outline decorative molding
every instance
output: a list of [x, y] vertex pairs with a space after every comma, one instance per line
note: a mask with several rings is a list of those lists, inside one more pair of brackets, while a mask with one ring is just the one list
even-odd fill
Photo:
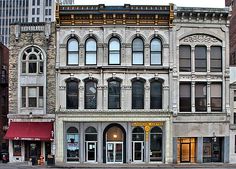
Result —
[[59, 44], [59, 48], [66, 48], [66, 44]]
[[66, 86], [59, 86], [59, 90], [65, 90], [66, 88]]
[[193, 42], [197, 43], [195, 42], [200, 43], [219, 43], [219, 42], [221, 43], [217, 38], [210, 36], [202, 34], [198, 34], [194, 35], [191, 35], [184, 38], [179, 41], [182, 42], [195, 43]]

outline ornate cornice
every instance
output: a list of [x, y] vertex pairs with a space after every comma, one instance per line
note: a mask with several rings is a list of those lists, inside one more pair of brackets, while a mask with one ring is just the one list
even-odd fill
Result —
[[84, 26], [115, 25], [144, 25], [148, 26], [149, 25], [168, 26], [172, 27], [174, 16], [174, 5], [172, 4], [163, 6], [159, 5], [158, 6], [148, 5], [132, 5], [126, 4], [123, 6], [105, 6], [104, 4], [94, 5], [64, 5], [56, 4], [56, 18], [57, 26], [68, 26], [75, 25]]

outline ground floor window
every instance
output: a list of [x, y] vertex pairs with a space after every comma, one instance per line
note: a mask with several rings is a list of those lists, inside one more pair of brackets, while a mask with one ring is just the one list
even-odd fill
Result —
[[97, 160], [97, 132], [95, 128], [93, 127], [88, 127], [85, 131], [85, 149], [86, 161], [89, 162], [96, 162]]
[[203, 138], [203, 162], [223, 162], [223, 138], [219, 137], [207, 137]]
[[74, 127], [70, 127], [67, 131], [67, 160], [68, 162], [73, 161], [79, 161], [79, 136], [78, 129]]
[[153, 127], [150, 132], [150, 161], [162, 161], [162, 129], [160, 127], [156, 126], [157, 127]]
[[13, 143], [13, 156], [21, 156], [21, 141], [19, 140], [14, 140]]
[[196, 161], [196, 138], [178, 138], [177, 143], [177, 162], [180, 163], [195, 163]]

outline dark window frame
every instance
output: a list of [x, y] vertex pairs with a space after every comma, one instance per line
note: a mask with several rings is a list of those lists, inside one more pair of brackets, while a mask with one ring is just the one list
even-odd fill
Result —
[[[85, 65], [97, 65], [97, 42], [95, 38], [91, 37], [91, 38], [86, 39], [85, 45]], [[87, 48], [88, 39], [89, 41], [90, 39], [94, 40], [96, 44], [96, 50], [94, 51], [88, 51]], [[87, 56], [88, 52], [92, 53], [96, 55], [95, 58], [95, 63], [93, 64], [89, 64], [86, 62], [87, 60]]]
[[[163, 88], [162, 90], [163, 86], [163, 82], [165, 81], [159, 79], [155, 80], [157, 79], [151, 79], [150, 82], [150, 109], [162, 109], [163, 99]], [[151, 86], [155, 84], [153, 83], [158, 83], [160, 86], [159, 85], [160, 89], [160, 94], [154, 96], [154, 94], [157, 93], [153, 91], [154, 87]], [[157, 97], [160, 98], [159, 103], [160, 101], [160, 105], [158, 105], [156, 104], [155, 100], [152, 100]], [[155, 103], [152, 104], [152, 102], [155, 102]], [[156, 90], [156, 87], [155, 88]]]
[[[108, 65], [120, 65], [121, 63], [121, 42], [119, 38], [117, 37], [112, 37], [109, 39], [108, 46]], [[117, 51], [119, 54], [119, 63], [113, 63], [115, 64], [111, 63], [110, 62], [111, 58], [110, 60], [111, 55], [110, 57], [111, 51]], [[116, 50], [111, 50], [110, 48], [110, 44], [112, 39], [117, 39], [119, 43], [119, 50], [118, 51]]]
[[[179, 48], [179, 71], [182, 72], [191, 72], [192, 65], [191, 61], [192, 63], [191, 52], [191, 46], [189, 45], [180, 45]], [[190, 56], [188, 57], [184, 57], [180, 54], [182, 46], [183, 47], [189, 47], [190, 51]], [[181, 65], [181, 60], [186, 60], [184, 61], [189, 60], [190, 60], [190, 65], [189, 66]]]
[[[66, 109], [78, 109], [79, 107], [79, 83], [80, 81], [78, 79], [74, 78], [70, 78], [66, 80]], [[76, 97], [74, 93], [74, 96], [68, 95], [69, 88], [68, 84], [70, 83], [77, 83], [77, 91], [76, 95], [77, 95]], [[78, 100], [77, 101], [75, 106], [70, 106], [69, 103], [69, 97], [74, 97]]]
[[[207, 47], [203, 45], [196, 45], [195, 47], [195, 72], [207, 72]], [[205, 49], [205, 56], [204, 60], [203, 58], [199, 58], [199, 56], [197, 59], [196, 55], [197, 57], [196, 53], [198, 46], [200, 48], [204, 47]], [[205, 61], [204, 64], [205, 62], [205, 66], [203, 67], [201, 66], [197, 66], [197, 61]], [[203, 70], [198, 70], [201, 69]]]
[[[192, 97], [192, 86], [191, 82], [180, 82], [179, 87], [179, 108], [180, 112], [191, 112], [192, 104], [191, 105], [192, 99], [191, 99]], [[190, 87], [190, 92], [189, 90], [190, 94], [190, 97], [181, 97], [181, 89], [180, 91], [181, 85], [189, 85]], [[189, 103], [188, 107], [186, 106], [181, 106], [182, 100], [181, 102], [181, 98], [185, 98], [185, 99], [190, 101], [190, 105]], [[186, 103], [186, 101], [182, 101], [185, 103]], [[188, 108], [183, 108], [183, 107], [187, 107]]]
[[[145, 84], [146, 80], [141, 78], [137, 79], [137, 78], [133, 79], [132, 80], [132, 109], [144, 109], [145, 105], [145, 100], [144, 102], [145, 96]], [[143, 100], [140, 100], [142, 103], [141, 107], [139, 107], [136, 105], [134, 105], [134, 100], [135, 98], [139, 98], [137, 94], [135, 96], [134, 93], [134, 84], [138, 82], [138, 83], [142, 83], [142, 87], [141, 85], [142, 91], [143, 93], [139, 95], [141, 96], [142, 94], [142, 98], [141, 99]], [[136, 101], [135, 102], [137, 105]]]
[[[206, 112], [207, 110], [207, 98], [208, 94], [207, 89], [207, 83], [205, 82], [197, 82], [195, 85], [195, 106], [196, 112]], [[196, 91], [197, 85], [204, 85], [206, 88], [206, 96], [204, 97], [196, 97]], [[204, 99], [206, 103], [206, 105], [205, 106], [201, 106], [201, 108], [199, 108], [200, 106], [198, 108], [197, 102], [201, 100], [199, 99]]]
[[[156, 37], [152, 39], [150, 43], [150, 65], [156, 66], [157, 65], [159, 66], [163, 64], [162, 60], [163, 61], [162, 59], [163, 57], [162, 58], [163, 54], [163, 49], [162, 40], [159, 38]], [[151, 48], [153, 40], [158, 40], [160, 43], [161, 48], [160, 51], [156, 50], [152, 50], [152, 48]], [[154, 54], [160, 54], [160, 60], [161, 60], [160, 64], [154, 64], [152, 62], [152, 55]]]
[[[222, 55], [223, 57], [222, 50], [222, 46], [211, 46], [211, 48], [210, 52], [211, 50], [210, 55], [210, 71], [213, 72], [222, 72]], [[219, 47], [220, 49], [221, 58], [219, 59], [218, 57], [217, 59], [212, 57], [212, 48], [214, 48], [215, 47]], [[219, 65], [221, 65], [220, 68], [220, 69], [217, 67], [212, 67], [212, 61], [220, 61], [221, 64]], [[215, 69], [217, 70], [214, 70]]]
[[[139, 37], [135, 37], [132, 42], [132, 65], [144, 65], [144, 58], [145, 58], [144, 55], [144, 48], [145, 50], [144, 46], [145, 48], [144, 44], [144, 40], [143, 39]], [[140, 39], [142, 42], [143, 48], [142, 52], [141, 50], [139, 51], [134, 51], [134, 42], [136, 39]], [[142, 58], [143, 60], [142, 64], [134, 64], [134, 54], [137, 53], [142, 53], [142, 57], [144, 57]]]
[[212, 101], [214, 99], [219, 99], [219, 97], [212, 97], [212, 91], [211, 94], [210, 103], [211, 107], [211, 111], [213, 112], [217, 112], [222, 111], [222, 106], [223, 108], [222, 103], [223, 100], [222, 99], [223, 92], [222, 87], [222, 83], [220, 82], [213, 82], [215, 83], [211, 83], [211, 85], [214, 84], [220, 85], [221, 89], [220, 103], [221, 101], [220, 107], [213, 107], [212, 104], [213, 106]]
[[[88, 78], [84, 80], [85, 87], [84, 90], [85, 88], [84, 93], [84, 109], [97, 109], [97, 86], [98, 82], [97, 79], [93, 79], [95, 78], [91, 79]], [[87, 84], [90, 83], [91, 83], [91, 82], [96, 84], [96, 94], [94, 95], [95, 97], [95, 107], [92, 107], [92, 108], [88, 106], [87, 101], [87, 96], [88, 98], [87, 91]]]
[[[121, 109], [121, 86], [122, 80], [118, 78], [111, 78], [109, 79], [108, 80], [108, 109]], [[117, 107], [112, 107], [111, 101], [110, 100], [111, 94], [109, 92], [110, 87], [110, 83], [114, 81], [118, 83], [119, 83], [119, 92], [118, 97], [119, 103]]]

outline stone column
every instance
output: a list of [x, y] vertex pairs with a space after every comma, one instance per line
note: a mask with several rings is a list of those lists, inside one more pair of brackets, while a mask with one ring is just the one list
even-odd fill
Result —
[[56, 129], [54, 133], [55, 133], [56, 146], [55, 161], [57, 163], [62, 163], [63, 161], [64, 154], [65, 156], [67, 155], [65, 154], [64, 153], [64, 148], [65, 150], [64, 143], [63, 145], [65, 139], [64, 139], [63, 135], [64, 137], [64, 129], [63, 122], [62, 120], [57, 118], [56, 120], [57, 126], [56, 124]]
[[207, 73], [210, 73], [210, 50], [211, 50], [209, 46], [207, 46]]
[[211, 111], [211, 89], [210, 82], [207, 82], [207, 112], [210, 113]]
[[192, 82], [192, 84], [191, 88], [192, 86], [191, 91], [191, 95], [192, 109], [192, 113], [195, 113], [195, 82]]
[[168, 99], [169, 93], [169, 86], [163, 86], [163, 90], [162, 101], [162, 107], [164, 110], [168, 110], [169, 102], [169, 97]]
[[146, 81], [146, 84], [144, 90], [144, 94], [145, 98], [144, 101], [144, 109], [147, 109], [145, 110], [150, 109], [150, 82], [148, 81]]
[[172, 142], [171, 125], [171, 121], [170, 119], [166, 121], [165, 124], [165, 139], [164, 137], [165, 141], [165, 163], [172, 163], [173, 161], [173, 154], [172, 149], [173, 151], [173, 144], [172, 146], [173, 140]]
[[230, 152], [229, 154], [230, 150], [230, 137], [229, 136], [225, 136], [224, 139], [224, 149], [223, 147], [224, 153], [223, 151], [224, 155], [224, 158], [223, 156], [224, 161], [222, 162], [227, 163], [229, 163], [229, 156]]
[[194, 73], [195, 73], [195, 46], [191, 46], [191, 57], [192, 55], [191, 60], [191, 72]]
[[127, 149], [126, 154], [127, 152], [127, 163], [133, 162], [132, 161], [132, 131], [131, 122], [128, 122], [127, 125], [128, 125], [127, 128], [127, 141], [126, 139], [127, 144], [127, 148], [125, 149]]
[[80, 154], [79, 152], [80, 159], [80, 162], [83, 163], [85, 162], [85, 152], [84, 147], [85, 149], [85, 145], [84, 142], [85, 144], [84, 131], [84, 123], [80, 122], [82, 123], [79, 123], [80, 130], [79, 135], [80, 136], [79, 141], [79, 146], [80, 152], [79, 150]]
[[176, 164], [178, 159], [177, 158], [178, 151], [177, 148], [178, 141], [177, 143], [178, 138], [177, 137], [173, 137], [173, 163]]
[[197, 157], [197, 163], [203, 163], [203, 137], [198, 137], [197, 140], [197, 146], [196, 144], [197, 148], [197, 154], [195, 155], [197, 155], [196, 159]]
[[100, 123], [98, 123], [98, 135], [97, 140], [98, 138], [97, 145], [97, 162], [99, 163], [103, 163], [103, 137], [102, 124]]
[[151, 58], [150, 53], [150, 47], [149, 43], [147, 44], [145, 44], [144, 47], [144, 65], [146, 66], [150, 66], [150, 61], [151, 60], [150, 56]]

